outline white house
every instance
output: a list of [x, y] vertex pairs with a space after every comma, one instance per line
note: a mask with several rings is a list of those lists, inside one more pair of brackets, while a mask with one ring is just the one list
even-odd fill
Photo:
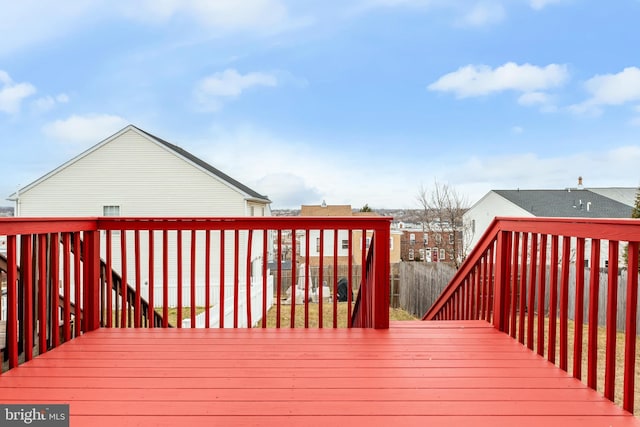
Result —
[[[214, 217], [271, 216], [270, 199], [251, 189], [183, 149], [134, 126], [130, 125], [11, 195], [9, 199], [15, 202], [16, 216], [29, 217], [55, 216], [200, 217]], [[197, 305], [204, 305], [204, 260], [197, 268], [196, 280]], [[183, 233], [183, 280], [188, 282], [190, 233]], [[262, 233], [254, 233], [252, 255], [254, 263], [262, 263]], [[228, 276], [225, 280], [225, 295], [233, 295], [233, 266], [230, 264], [224, 268]], [[161, 302], [162, 276], [159, 269], [155, 275], [156, 307]], [[212, 279], [217, 280], [212, 285], [211, 301], [216, 304], [219, 297], [219, 276], [212, 270]], [[233, 234], [229, 232], [225, 240], [228, 263], [233, 262]], [[239, 241], [240, 259], [246, 259], [246, 233], [241, 233]], [[212, 259], [219, 259], [215, 256], [219, 251], [219, 237], [215, 232], [212, 241]], [[204, 232], [197, 232], [198, 255], [204, 252]], [[183, 301], [189, 301], [189, 284], [184, 282]], [[177, 246], [175, 232], [170, 235], [170, 251]], [[129, 269], [134, 262], [128, 262], [128, 281], [132, 283], [135, 276]], [[175, 290], [177, 285], [174, 271], [168, 285]], [[133, 239], [128, 237], [129, 256], [133, 257]], [[148, 257], [143, 243], [140, 262], [145, 262]], [[245, 268], [240, 268], [240, 282], [246, 281]], [[260, 286], [256, 286], [256, 292], [251, 292], [258, 302], [263, 296], [257, 292]], [[262, 283], [261, 277], [250, 277], [251, 283]], [[143, 291], [149, 279], [141, 276]], [[121, 266], [118, 258], [113, 264], [116, 270]], [[255, 274], [261, 275], [262, 268], [253, 268]], [[252, 304], [260, 313], [261, 303]], [[225, 307], [230, 311], [233, 305], [226, 302]], [[160, 237], [154, 243], [160, 245]], [[154, 253], [162, 253], [159, 247]], [[244, 313], [244, 308], [240, 306], [240, 313]], [[114, 242], [119, 239], [116, 232]], [[175, 262], [175, 255], [169, 261]]]
[[[472, 241], [466, 247], [473, 249], [495, 217], [544, 217], [595, 218], [630, 218], [638, 188], [584, 188], [580, 178], [578, 187], [561, 190], [493, 190], [489, 192], [470, 208], [463, 216], [463, 221], [472, 228]], [[604, 247], [601, 253], [600, 265], [604, 266], [607, 259], [607, 251]], [[585, 256], [589, 258], [589, 246]]]

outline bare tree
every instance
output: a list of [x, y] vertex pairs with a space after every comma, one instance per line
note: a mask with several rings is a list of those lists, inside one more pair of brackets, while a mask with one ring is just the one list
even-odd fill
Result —
[[457, 269], [465, 259], [469, 243], [474, 233], [470, 224], [464, 224], [463, 216], [469, 207], [468, 199], [446, 183], [441, 183], [435, 180], [433, 186], [428, 188], [421, 184], [418, 192], [417, 199], [421, 208], [421, 221], [423, 225], [423, 229], [441, 237], [448, 234], [452, 236], [447, 245], [450, 251], [450, 257]]

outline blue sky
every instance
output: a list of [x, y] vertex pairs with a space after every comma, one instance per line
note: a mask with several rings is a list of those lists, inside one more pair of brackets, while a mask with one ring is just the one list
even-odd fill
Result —
[[375, 208], [418, 208], [416, 196], [421, 186], [429, 187], [435, 180], [451, 185], [472, 204], [492, 189], [529, 188], [563, 188], [576, 185], [580, 175], [587, 187], [640, 186], [640, 1], [534, 0], [144, 0], [0, 1], [0, 127], [1, 165], [0, 196], [6, 197], [130, 123], [178, 145], [272, 199], [274, 208], [294, 208], [304, 204], [368, 204]]

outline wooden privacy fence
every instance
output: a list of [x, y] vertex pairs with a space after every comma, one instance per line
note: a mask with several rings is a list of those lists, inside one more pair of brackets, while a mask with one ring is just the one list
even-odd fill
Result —
[[[300, 238], [301, 257], [315, 256], [319, 266], [319, 282], [327, 281], [330, 295], [336, 293], [338, 276], [323, 277], [324, 265], [331, 265], [337, 270], [338, 254], [347, 254], [349, 278], [355, 265], [366, 265], [360, 283], [348, 283], [359, 292], [352, 298], [349, 294], [347, 327], [387, 328], [389, 320], [389, 257], [390, 217], [334, 217], [166, 218], [146, 218], [103, 217], [95, 218], [0, 218], [0, 235], [7, 236], [7, 256], [0, 264], [0, 268], [6, 275], [6, 338], [3, 354], [9, 369], [81, 334], [102, 327], [169, 327], [169, 283], [175, 284], [175, 326], [180, 328], [186, 318], [191, 327], [196, 327], [197, 300], [199, 293], [204, 295], [204, 307], [218, 310], [205, 309], [205, 327], [234, 327], [258, 325], [265, 328], [269, 297], [274, 286], [268, 278], [267, 264], [271, 258], [282, 259], [284, 230]], [[282, 277], [280, 270], [276, 275], [275, 297], [276, 327], [294, 327], [296, 304], [281, 305]], [[305, 327], [308, 327], [310, 282], [308, 274], [303, 283]], [[323, 327], [323, 290], [319, 287], [319, 327]], [[286, 309], [291, 312], [291, 324], [280, 324], [281, 312]], [[337, 300], [331, 302], [333, 327], [337, 327]], [[151, 301], [161, 301], [159, 308], [147, 303], [142, 293]], [[298, 259], [295, 243], [292, 247], [293, 259]], [[232, 307], [230, 317], [226, 318], [229, 303]], [[210, 313], [218, 312], [220, 316], [214, 320]]]
[[[579, 380], [583, 377], [582, 367], [583, 355], [587, 362], [586, 384], [593, 389], [598, 388], [599, 317], [600, 307], [605, 307], [606, 336], [604, 370], [604, 396], [614, 400], [617, 367], [623, 374], [623, 408], [633, 413], [635, 388], [640, 229], [640, 220], [547, 218], [496, 218], [438, 299], [423, 318], [436, 320], [459, 319], [484, 319], [493, 323], [494, 327], [508, 334], [568, 372], [569, 353], [572, 355], [572, 375]], [[624, 313], [624, 348], [619, 359], [616, 351], [618, 313]], [[569, 318], [574, 319], [573, 348], [569, 346]], [[601, 280], [600, 273], [603, 259], [607, 260], [606, 281]], [[628, 260], [620, 265], [622, 247], [628, 247]], [[620, 284], [620, 268], [627, 270], [626, 282]], [[626, 306], [621, 308], [618, 294], [625, 294]], [[570, 307], [570, 292], [574, 295], [574, 304]], [[604, 296], [600, 291], [601, 287], [608, 288]], [[584, 267], [590, 259], [588, 275]], [[575, 282], [575, 288], [570, 288], [570, 281]], [[584, 332], [585, 321], [588, 329]]]
[[399, 284], [398, 289], [399, 303], [399, 307], [418, 317], [422, 317], [440, 295], [456, 272], [456, 270], [451, 264], [443, 263], [403, 262], [399, 264]]

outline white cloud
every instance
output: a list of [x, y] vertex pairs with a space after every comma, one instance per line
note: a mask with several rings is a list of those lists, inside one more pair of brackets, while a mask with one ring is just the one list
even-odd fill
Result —
[[614, 74], [597, 75], [585, 82], [585, 87], [592, 97], [581, 103], [572, 105], [567, 109], [576, 114], [600, 115], [603, 111], [602, 106], [609, 106], [622, 105], [631, 102], [640, 101], [640, 68], [636, 67], [629, 67], [618, 73]]
[[129, 123], [123, 118], [118, 116], [105, 114], [88, 114], [86, 115], [73, 115], [64, 120], [57, 120], [46, 125], [43, 129], [44, 134], [49, 137], [65, 143], [76, 144], [80, 145], [95, 144], [121, 129]]
[[259, 86], [274, 87], [278, 85], [278, 80], [275, 75], [261, 72], [251, 72], [243, 75], [239, 73], [234, 69], [228, 69], [222, 72], [214, 74], [205, 78], [198, 82], [195, 89], [195, 95], [198, 102], [203, 109], [213, 111], [219, 110], [225, 100], [232, 99], [237, 97], [250, 88]]
[[560, 3], [565, 0], [530, 0], [530, 6], [535, 10], [541, 10], [547, 6], [548, 5]]
[[44, 112], [48, 111], [52, 109], [58, 104], [63, 104], [69, 102], [69, 96], [63, 93], [56, 96], [57, 97], [47, 96], [39, 98], [33, 102], [34, 108], [39, 111]]
[[518, 65], [512, 61], [494, 69], [485, 65], [468, 65], [460, 68], [456, 71], [446, 74], [427, 87], [430, 91], [452, 92], [459, 98], [482, 96], [490, 94], [509, 90], [526, 93], [535, 92], [561, 86], [569, 79], [569, 73], [565, 65], [552, 64], [542, 67], [529, 64]]
[[465, 13], [463, 17], [458, 20], [458, 25], [465, 27], [481, 27], [498, 23], [504, 20], [506, 13], [503, 6], [498, 3], [481, 3], [474, 4], [469, 11]]
[[32, 84], [24, 82], [22, 83], [15, 83], [6, 71], [0, 70], [0, 111], [9, 114], [14, 114], [19, 112], [23, 101], [24, 100], [37, 92], [36, 88]]
[[514, 134], [518, 135], [523, 133], [524, 131], [524, 129], [520, 126], [514, 126], [511, 128], [511, 132]]

